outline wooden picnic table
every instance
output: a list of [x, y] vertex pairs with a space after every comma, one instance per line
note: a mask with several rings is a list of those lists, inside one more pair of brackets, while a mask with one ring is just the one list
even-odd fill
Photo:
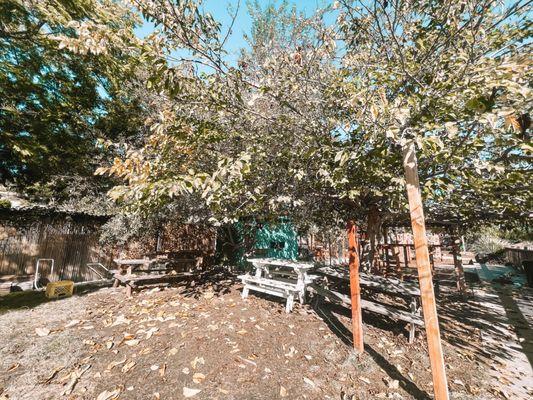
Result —
[[[373, 291], [401, 297], [408, 300], [408, 305], [409, 311], [402, 310], [395, 306], [388, 305], [369, 300], [361, 300], [361, 308], [380, 314], [397, 319], [402, 320], [409, 323], [409, 343], [413, 342], [415, 338], [415, 326], [424, 326], [423, 320], [420, 314], [420, 300], [421, 292], [417, 283], [404, 281], [394, 278], [389, 278], [362, 273], [360, 273], [360, 287]], [[323, 285], [316, 284], [311, 288], [320, 295], [328, 298], [332, 300], [340, 301], [344, 304], [352, 305], [349, 297], [339, 292], [333, 288], [327, 288]], [[346, 268], [320, 267], [315, 271], [323, 276], [345, 283], [349, 282], [349, 272]]]
[[[269, 294], [286, 299], [286, 312], [292, 311], [295, 296], [297, 296], [302, 305], [305, 301], [306, 285], [311, 282], [311, 278], [307, 272], [314, 267], [314, 263], [268, 258], [253, 258], [248, 260], [253, 266], [255, 270], [253, 275], [247, 274], [239, 276], [244, 285], [242, 297], [247, 298], [250, 290], [256, 291]], [[280, 278], [283, 275], [294, 278], [293, 280]]]

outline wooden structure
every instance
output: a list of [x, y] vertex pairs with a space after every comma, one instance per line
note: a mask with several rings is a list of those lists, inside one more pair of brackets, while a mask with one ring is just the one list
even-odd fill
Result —
[[100, 262], [109, 265], [112, 260], [111, 253], [99, 243], [100, 227], [107, 221], [107, 217], [90, 215], [82, 213], [59, 211], [42, 207], [31, 207], [22, 209], [0, 209], [0, 275], [13, 276], [9, 279], [22, 281], [31, 279], [35, 273], [36, 259], [54, 259], [56, 264], [55, 273], [52, 278], [56, 280], [60, 278], [67, 279], [77, 282], [94, 280], [99, 278], [93, 271], [86, 267], [87, 263]]
[[151, 259], [145, 258], [143, 259], [115, 259], [114, 262], [119, 266], [119, 270], [114, 271], [114, 288], [121, 284], [125, 285], [126, 295], [131, 298], [133, 290], [142, 286], [153, 284], [169, 283], [177, 281], [189, 280], [202, 274], [198, 268], [202, 258], [179, 260], [187, 265], [192, 265], [196, 266], [186, 271], [180, 268], [179, 273], [175, 267], [180, 263], [168, 263], [160, 259]]
[[[0, 209], [0, 280], [21, 284], [34, 279], [36, 263], [38, 259], [53, 259], [55, 263], [55, 274], [49, 278], [54, 280], [67, 279], [76, 282], [83, 282], [96, 280], [102, 277], [90, 266], [99, 263], [111, 268], [114, 257], [129, 258], [137, 258], [142, 255], [153, 253], [158, 255], [165, 254], [172, 260], [201, 257], [203, 266], [210, 265], [215, 254], [216, 230], [206, 226], [187, 224], [163, 224], [156, 235], [146, 235], [146, 237], [129, 241], [125, 246], [104, 246], [99, 242], [102, 226], [110, 219], [109, 215], [95, 215], [73, 211], [67, 211], [45, 206], [25, 204], [19, 208]], [[44, 272], [48, 273], [51, 269], [44, 265]]]
[[[420, 315], [420, 289], [416, 283], [404, 282], [394, 278], [387, 278], [364, 273], [360, 273], [359, 282], [361, 289], [369, 293], [383, 293], [401, 299], [405, 300], [408, 310], [404, 310], [396, 305], [385, 304], [377, 302], [369, 298], [360, 299], [361, 309], [408, 323], [409, 341], [411, 343], [415, 340], [416, 326], [423, 326], [424, 322]], [[332, 301], [351, 306], [352, 302], [350, 297], [342, 293], [342, 284], [347, 285], [350, 281], [350, 275], [344, 268], [320, 267], [315, 271], [326, 278], [326, 282], [318, 282], [311, 287], [320, 295]]]
[[361, 299], [359, 277], [359, 250], [357, 236], [357, 229], [354, 221], [350, 221], [347, 227], [349, 258], [350, 291], [351, 295], [352, 325], [353, 343], [355, 350], [356, 348], [361, 354], [364, 350], [361, 305]]
[[254, 258], [248, 260], [254, 266], [255, 270], [253, 275], [247, 274], [238, 276], [244, 285], [242, 296], [243, 298], [247, 298], [250, 290], [261, 292], [286, 299], [286, 313], [292, 312], [295, 297], [297, 297], [302, 305], [305, 301], [306, 295], [306, 286], [312, 281], [312, 277], [308, 275], [308, 271], [314, 267], [313, 263], [303, 262], [299, 262], [269, 258]]
[[510, 247], [506, 247], [504, 250], [504, 255], [505, 253], [506, 260], [516, 267], [521, 267], [524, 261], [529, 261], [533, 260], [533, 249], [522, 248], [524, 249]]
[[414, 239], [416, 258], [421, 295], [421, 299], [425, 324], [435, 397], [436, 400], [449, 400], [448, 388], [437, 313], [430, 261], [430, 257], [426, 233], [424, 213], [419, 181], [416, 153], [414, 141], [408, 140], [403, 148], [403, 163], [405, 174], [410, 215]]

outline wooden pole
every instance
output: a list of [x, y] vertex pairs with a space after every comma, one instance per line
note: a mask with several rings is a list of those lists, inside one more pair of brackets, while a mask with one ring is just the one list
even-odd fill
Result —
[[421, 293], [421, 300], [426, 331], [435, 397], [436, 400], [448, 400], [449, 398], [443, 354], [440, 337], [440, 333], [431, 271], [428, 245], [418, 173], [417, 161], [414, 142], [409, 140], [403, 147], [403, 163], [405, 174], [411, 221], [415, 250], [416, 262]]
[[348, 224], [347, 229], [349, 252], [350, 287], [351, 297], [352, 320], [353, 340], [354, 348], [362, 354], [364, 350], [363, 335], [362, 321], [361, 302], [359, 276], [359, 259], [357, 233], [357, 228], [354, 221], [349, 221]]
[[461, 243], [459, 236], [457, 234], [455, 227], [451, 227], [452, 245], [452, 252], [457, 283], [457, 288], [464, 296], [466, 293], [466, 285], [463, 266], [462, 262], [462, 258], [460, 249]]

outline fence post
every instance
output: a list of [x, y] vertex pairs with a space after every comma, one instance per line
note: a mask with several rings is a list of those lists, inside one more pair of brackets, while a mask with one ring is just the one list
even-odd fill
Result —
[[414, 142], [410, 140], [403, 147], [403, 163], [406, 180], [407, 191], [416, 258], [421, 294], [421, 299], [425, 324], [435, 397], [436, 400], [448, 400], [449, 398], [443, 354], [440, 337], [440, 333], [430, 264], [430, 260], [423, 208], [419, 182], [417, 161]]
[[353, 343], [355, 348], [361, 353], [364, 351], [363, 335], [360, 291], [359, 274], [359, 258], [357, 234], [357, 228], [354, 221], [349, 221], [348, 224], [347, 229], [349, 248], [349, 259], [350, 281], [351, 302], [352, 316]]

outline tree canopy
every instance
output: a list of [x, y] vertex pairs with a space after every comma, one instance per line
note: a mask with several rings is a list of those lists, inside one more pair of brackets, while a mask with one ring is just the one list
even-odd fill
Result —
[[[486, 0], [424, 2], [338, 1], [307, 16], [286, 2], [263, 7], [256, 2], [247, 3], [253, 24], [237, 62], [230, 62], [225, 48], [233, 23], [228, 31], [196, 1], [132, 0], [126, 3], [157, 28], [143, 40], [132, 37], [135, 16], [119, 2], [95, 2], [104, 12], [98, 25], [71, 13], [68, 19], [79, 22], [61, 21], [60, 39], [50, 37], [48, 28], [40, 30], [51, 54], [79, 63], [92, 96], [86, 95], [75, 113], [71, 107], [59, 131], [87, 145], [85, 132], [99, 129], [105, 139], [99, 151], [105, 156], [96, 173], [117, 179], [109, 195], [127, 211], [146, 215], [157, 214], [224, 224], [244, 216], [276, 217], [289, 215], [301, 228], [312, 225], [335, 226], [349, 218], [364, 219], [370, 210], [378, 210], [383, 219], [396, 220], [406, 215], [405, 184], [403, 177], [401, 147], [410, 140], [416, 141], [424, 201], [431, 218], [465, 220], [521, 218], [532, 210], [528, 183], [531, 178], [531, 79], [529, 2], [522, 1], [500, 3]], [[11, 140], [11, 165], [5, 165], [3, 174], [28, 168], [32, 163], [19, 161], [40, 142], [20, 129], [16, 141]], [[129, 74], [121, 90], [114, 84], [126, 68]], [[30, 106], [19, 111], [35, 125]], [[80, 80], [69, 72], [67, 81], [74, 87]], [[44, 141], [61, 136], [55, 133], [38, 136]], [[110, 94], [108, 99], [100, 94], [101, 86]], [[104, 106], [106, 119], [98, 113]], [[103, 71], [97, 81], [94, 71]], [[124, 128], [124, 119], [134, 122]], [[61, 104], [73, 104], [73, 98]], [[2, 114], [2, 122], [11, 127]]]
[[23, 0], [5, 0], [0, 7], [0, 141], [0, 178], [3, 183], [13, 183], [31, 193], [53, 198], [60, 194], [68, 199], [82, 191], [89, 197], [98, 192], [90, 187], [99, 185], [91, 176], [101, 160], [101, 151], [95, 146], [96, 140], [103, 137], [115, 140], [128, 135], [126, 122], [119, 130], [113, 128], [119, 113], [128, 106], [120, 95], [120, 85], [135, 63], [135, 48], [137, 40], [133, 34], [133, 28], [139, 19], [134, 12], [118, 2], [107, 0], [43, 1]]

